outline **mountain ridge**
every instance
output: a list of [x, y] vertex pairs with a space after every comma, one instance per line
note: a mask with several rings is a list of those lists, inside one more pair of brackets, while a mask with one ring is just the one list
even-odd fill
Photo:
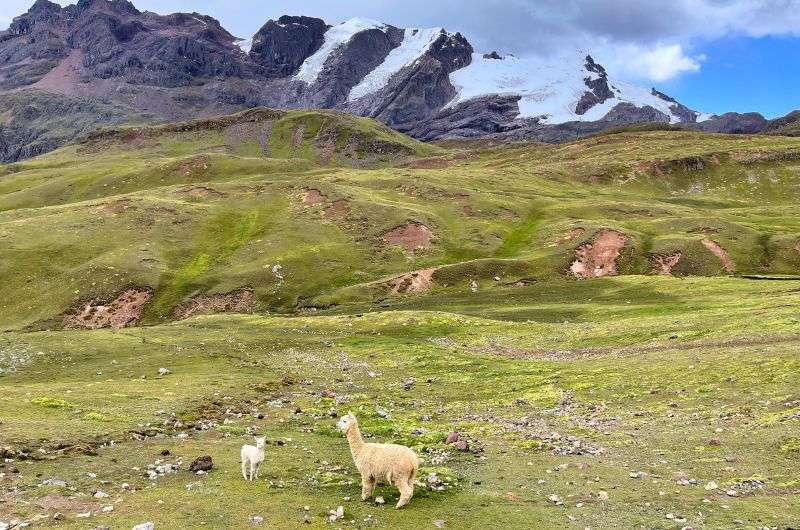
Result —
[[[654, 88], [649, 90], [617, 80], [587, 52], [545, 59], [477, 52], [465, 36], [439, 28], [402, 28], [358, 17], [333, 26], [315, 17], [285, 15], [267, 22], [247, 41], [230, 34], [215, 18], [197, 13], [160, 14], [139, 11], [129, 0], [81, 0], [64, 8], [48, 0], [37, 0], [29, 11], [15, 18], [7, 30], [0, 32], [0, 111], [6, 116], [0, 128], [0, 161], [12, 161], [49, 151], [100, 124], [114, 125], [128, 121], [156, 122], [232, 113], [251, 107], [335, 109], [378, 120], [417, 139], [432, 140], [491, 136], [563, 141], [611, 127], [646, 122], [682, 124], [711, 132], [760, 132], [770, 125], [762, 116], [729, 114], [719, 117], [704, 116]], [[66, 115], [76, 114], [76, 126], [50, 130], [30, 127], [17, 109], [21, 93], [32, 90], [44, 93], [30, 99], [48, 103], [31, 111], [46, 115], [53, 106]], [[93, 115], [87, 108], [104, 108]]]

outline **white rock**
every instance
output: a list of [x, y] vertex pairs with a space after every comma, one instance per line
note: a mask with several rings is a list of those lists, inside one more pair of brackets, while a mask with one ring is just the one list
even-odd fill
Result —
[[110, 496], [106, 493], [101, 491], [96, 491], [93, 496], [96, 498], [106, 498]]
[[375, 498], [375, 503], [379, 505], [381, 505], [385, 504], [385, 499], [381, 496]]
[[145, 522], [147, 523], [142, 523], [135, 526], [134, 526], [132, 530], [154, 530], [156, 525], [152, 522]]
[[600, 491], [598, 494], [598, 496], [599, 500], [604, 501], [605, 501], [609, 500], [609, 496], [608, 492], [604, 491]]
[[264, 518], [260, 516], [254, 516], [250, 519], [253, 525], [259, 525], [263, 524], [264, 520]]
[[76, 517], [79, 518], [88, 518], [92, 516], [91, 512], [87, 512], [83, 513], [80, 513], [76, 514]]
[[553, 494], [548, 497], [550, 501], [557, 505], [563, 504], [562, 498], [559, 495]]
[[159, 375], [163, 376], [172, 373], [167, 368], [161, 367], [158, 371]]
[[717, 483], [713, 481], [709, 481], [705, 486], [705, 490], [710, 491], [718, 489], [718, 485]]
[[104, 513], [109, 513], [113, 511], [114, 510], [114, 506], [110, 505], [106, 506], [105, 506], [100, 510]]

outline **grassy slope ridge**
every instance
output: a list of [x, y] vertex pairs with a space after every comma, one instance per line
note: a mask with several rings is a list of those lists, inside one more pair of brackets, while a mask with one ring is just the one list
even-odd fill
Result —
[[[604, 135], [563, 145], [422, 145], [373, 122], [333, 113], [256, 109], [235, 116], [152, 128], [128, 127], [103, 131], [49, 155], [0, 168], [0, 348], [0, 452], [13, 461], [0, 468], [0, 522], [17, 520], [61, 528], [129, 527], [150, 520], [162, 528], [250, 528], [255, 514], [273, 528], [587, 528], [788, 528], [799, 521], [800, 413], [797, 298], [800, 281], [751, 281], [728, 273], [701, 241], [710, 238], [727, 250], [739, 273], [796, 275], [800, 267], [798, 201], [800, 190], [800, 139], [712, 135], [678, 131], [646, 131]], [[360, 490], [346, 443], [333, 427], [336, 414], [355, 410], [369, 439], [410, 444], [423, 458], [422, 482], [409, 509], [395, 512], [396, 491], [380, 488], [386, 507], [357, 501]], [[130, 286], [151, 290], [141, 326], [119, 330], [59, 330], [62, 314], [83, 300], [112, 298]], [[618, 230], [627, 238], [617, 263], [621, 276], [577, 282], [567, 272], [577, 249], [602, 229]], [[202, 315], [175, 322], [175, 308], [198, 296], [242, 290], [253, 289], [256, 315]], [[247, 484], [239, 476], [238, 451], [254, 432], [270, 438], [262, 482]], [[383, 241], [388, 231], [423, 223], [432, 233], [430, 249], [410, 251]], [[385, 281], [401, 273], [434, 267], [430, 291], [391, 295]], [[651, 258], [682, 251], [671, 278], [652, 274]], [[212, 455], [216, 467], [205, 477], [189, 473], [188, 462], [202, 454]], [[180, 464], [180, 471], [150, 479], [146, 470], [158, 460]], [[471, 452], [461, 452], [444, 443], [451, 430], [470, 440]], [[330, 525], [328, 512], [343, 505], [346, 519]], [[441, 477], [453, 483], [438, 491]]]
[[[0, 168], [0, 237], [5, 249], [0, 271], [5, 281], [0, 286], [1, 328], [58, 325], [58, 316], [81, 301], [97, 298], [110, 300], [129, 285], [154, 292], [144, 316], [149, 324], [173, 318], [175, 309], [196, 296], [252, 288], [258, 310], [288, 312], [305, 307], [321, 309], [387, 298], [372, 282], [417, 269], [448, 266], [434, 274], [434, 289], [463, 293], [473, 278], [487, 287], [497, 275], [506, 283], [522, 278], [545, 280], [565, 277], [578, 246], [591, 241], [602, 228], [618, 230], [627, 238], [617, 265], [621, 274], [651, 274], [655, 255], [683, 254], [672, 273], [679, 276], [728, 274], [720, 261], [701, 241], [712, 240], [726, 249], [739, 273], [795, 274], [800, 268], [800, 223], [797, 216], [800, 143], [797, 139], [712, 135], [689, 132], [657, 131], [608, 135], [557, 146], [522, 145], [487, 149], [445, 150], [416, 142], [374, 122], [335, 113], [254, 109], [231, 117], [154, 127], [129, 127], [96, 132], [80, 143], [40, 158]], [[410, 252], [382, 241], [387, 231], [410, 224], [424, 224], [432, 233], [432, 248]], [[317, 204], [303, 202], [308, 189], [320, 192]], [[563, 238], [574, 229], [582, 230], [571, 241]]]

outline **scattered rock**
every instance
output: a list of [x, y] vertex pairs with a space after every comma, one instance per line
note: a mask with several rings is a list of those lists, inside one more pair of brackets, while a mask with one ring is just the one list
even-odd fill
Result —
[[156, 525], [152, 522], [145, 522], [147, 523], [142, 523], [135, 526], [134, 526], [132, 530], [154, 530]]
[[452, 433], [449, 433], [446, 439], [446, 444], [453, 444], [459, 441], [459, 437], [460, 437], [459, 433], [455, 432], [450, 432]]
[[705, 490], [710, 491], [712, 491], [718, 489], [718, 485], [717, 483], [713, 481], [709, 481], [705, 486]]
[[252, 516], [250, 519], [251, 523], [256, 526], [262, 525], [265, 519], [261, 516]]
[[92, 329], [109, 328], [119, 329], [134, 325], [138, 322], [145, 304], [149, 301], [152, 295], [149, 291], [133, 289], [128, 289], [109, 302], [105, 302], [95, 299], [85, 303], [80, 308], [64, 317], [63, 322], [64, 327], [70, 329]]
[[169, 374], [172, 372], [166, 368], [162, 367], [160, 368], [159, 368], [158, 372], [160, 376], [164, 376]]
[[438, 519], [433, 521], [433, 526], [437, 528], [444, 528], [446, 523], [445, 521], [441, 519]]
[[460, 440], [456, 442], [455, 443], [455, 447], [458, 451], [467, 452], [470, 450], [470, 446], [467, 440]]
[[213, 467], [213, 461], [211, 456], [206, 455], [196, 458], [190, 465], [189, 470], [196, 473], [201, 471], [206, 472], [210, 471]]
[[375, 504], [380, 505], [384, 505], [385, 503], [385, 499], [381, 496], [379, 496], [375, 498]]

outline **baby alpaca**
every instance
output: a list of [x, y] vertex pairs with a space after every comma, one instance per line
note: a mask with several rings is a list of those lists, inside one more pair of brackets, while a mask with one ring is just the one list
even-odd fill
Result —
[[376, 484], [390, 484], [398, 488], [401, 496], [395, 508], [400, 508], [408, 504], [413, 496], [415, 479], [419, 466], [419, 458], [412, 450], [404, 446], [392, 444], [365, 443], [363, 439], [355, 416], [351, 412], [341, 418], [337, 424], [337, 428], [346, 435], [354, 462], [361, 475], [362, 483], [362, 500], [366, 500], [372, 497]]
[[[247, 445], [243, 445], [241, 451], [241, 458], [242, 474], [246, 480], [252, 481], [259, 478], [260, 466], [265, 457], [264, 450], [266, 441], [266, 437], [256, 437], [256, 446]], [[249, 476], [248, 473], [248, 465], [249, 467]]]

